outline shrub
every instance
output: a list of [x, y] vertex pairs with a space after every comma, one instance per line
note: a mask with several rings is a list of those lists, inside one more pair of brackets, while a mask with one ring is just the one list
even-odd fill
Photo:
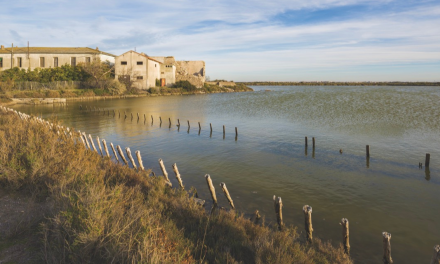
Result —
[[198, 89], [188, 81], [184, 80], [186, 81], [180, 81], [176, 82], [174, 86], [172, 87], [177, 88], [181, 88], [187, 91], [195, 91]]
[[49, 98], [58, 98], [60, 97], [60, 93], [58, 91], [52, 90], [48, 90], [46, 93], [46, 97]]

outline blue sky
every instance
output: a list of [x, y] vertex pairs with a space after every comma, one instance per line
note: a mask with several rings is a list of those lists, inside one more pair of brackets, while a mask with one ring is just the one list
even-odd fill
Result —
[[213, 0], [123, 1], [117, 0], [97, 1], [41, 0], [25, 1], [21, 0], [11, 1], [0, 0], [2, 4], [0, 11], [0, 44], [25, 46], [29, 40], [31, 46], [51, 46], [98, 47], [102, 50], [117, 55], [134, 48], [152, 56], [174, 56], [178, 60], [205, 60], [207, 74], [212, 79], [219, 78], [238, 81], [440, 81], [440, 0], [307, 0], [257, 0], [251, 1]]

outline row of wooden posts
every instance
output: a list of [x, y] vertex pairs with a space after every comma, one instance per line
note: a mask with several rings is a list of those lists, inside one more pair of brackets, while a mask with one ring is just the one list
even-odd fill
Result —
[[[60, 135], [60, 130], [64, 130], [64, 135], [69, 135], [74, 138], [72, 131], [68, 128], [53, 124], [38, 117], [32, 117], [12, 109], [1, 106], [2, 110], [16, 113], [22, 120], [32, 120], [32, 118], [52, 129], [57, 127], [57, 134]], [[304, 214], [305, 224], [304, 224], [307, 242], [313, 241], [312, 207], [308, 205], [304, 205], [302, 209]], [[394, 263], [391, 256], [391, 234], [387, 232], [382, 232], [383, 248], [383, 262], [386, 264]], [[282, 231], [284, 227], [282, 208], [283, 207], [282, 198], [274, 195], [273, 198], [275, 213], [279, 230]], [[342, 218], [340, 224], [342, 228], [342, 243], [346, 254], [350, 253], [349, 232], [349, 222], [347, 218]], [[85, 147], [98, 153], [98, 151], [90, 134], [87, 136], [85, 132], [78, 131], [77, 134], [83, 143]], [[127, 146], [126, 151], [128, 158], [131, 162], [134, 169], [145, 170], [139, 150], [135, 152], [138, 161], [139, 167], [137, 166], [129, 148]], [[206, 173], [205, 177], [211, 196], [213, 203], [213, 210], [218, 203], [214, 186], [210, 175]], [[440, 245], [435, 245], [433, 254], [430, 264], [440, 264]], [[232, 209], [235, 210], [235, 206], [224, 181], [220, 186]], [[172, 187], [172, 183], [169, 179], [163, 160], [159, 159], [159, 164], [167, 186]], [[172, 167], [180, 188], [185, 189], [176, 163]], [[117, 151], [124, 164], [129, 165], [120, 146], [116, 146]], [[102, 140], [106, 157], [110, 156], [105, 139]], [[258, 209], [252, 218], [255, 219], [256, 224], [261, 217]], [[110, 143], [115, 159], [119, 162], [118, 156], [112, 142]], [[102, 156], [104, 156], [99, 137], [96, 138]], [[197, 203], [203, 205], [204, 201], [195, 197]], [[429, 166], [429, 153], [427, 159], [424, 166]], [[366, 149], [367, 153], [367, 157], [369, 157], [369, 146], [367, 145]], [[315, 146], [315, 138], [313, 138], [313, 146]], [[305, 140], [307, 147], [307, 136]]]
[[[428, 153], [426, 153], [425, 158], [425, 168], [429, 168], [430, 162], [430, 154]], [[366, 152], [367, 164], [369, 164], [370, 152], [370, 145], [366, 145]], [[315, 137], [312, 137], [312, 144], [314, 150], [315, 148]], [[307, 149], [308, 145], [308, 138], [306, 135], [305, 140], [305, 146]], [[422, 169], [423, 165], [420, 161], [418, 165], [420, 169], [421, 167]], [[342, 153], [342, 149], [341, 148], [340, 153]]]
[[[238, 136], [238, 129], [239, 128], [235, 127], [235, 137], [237, 140]], [[225, 125], [223, 125], [223, 138], [225, 138], [226, 132]], [[212, 127], [212, 123], [210, 123], [210, 135], [212, 136], [213, 129]], [[99, 112], [103, 109], [94, 107], [93, 111], [97, 111]], [[180, 119], [177, 119], [177, 125], [176, 125], [180, 130]], [[201, 123], [199, 122], [198, 121], [199, 133], [200, 135], [201, 129]], [[169, 118], [169, 127], [170, 129], [172, 125], [171, 118]], [[188, 128], [188, 132], [190, 128], [190, 122], [191, 121], [187, 120]], [[137, 121], [141, 120], [140, 119], [140, 116], [138, 112], [137, 113]], [[144, 122], [145, 124], [147, 118], [145, 113], [143, 116], [144, 118]], [[127, 117], [127, 115], [125, 111], [124, 110], [124, 121]], [[162, 119], [159, 115], [160, 125], [161, 126], [162, 124]], [[92, 111], [92, 107], [89, 109], [86, 105], [86, 110]], [[133, 113], [129, 113], [131, 114], [131, 121], [134, 118]], [[151, 121], [153, 124], [154, 119], [152, 114], [151, 117]], [[113, 110], [113, 116], [116, 116], [116, 112], [117, 111]], [[121, 114], [119, 110], [118, 111], [118, 118], [120, 118]], [[110, 110], [107, 110], [108, 117], [110, 114]], [[80, 105], [80, 109], [82, 109], [82, 105]], [[105, 114], [105, 110], [103, 110], [104, 115]]]

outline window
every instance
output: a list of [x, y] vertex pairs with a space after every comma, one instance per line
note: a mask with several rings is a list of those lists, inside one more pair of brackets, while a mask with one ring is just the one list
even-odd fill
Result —
[[137, 61], [137, 65], [143, 65], [143, 61]]
[[17, 66], [21, 68], [22, 66], [22, 59], [23, 58], [19, 57], [17, 59]]
[[0, 68], [4, 67], [3, 66], [3, 58], [0, 57]]
[[71, 66], [76, 66], [76, 57], [71, 57]]
[[40, 67], [43, 68], [45, 67], [45, 58], [44, 57], [40, 57]]
[[155, 64], [155, 67], [157, 67], [157, 64]]
[[139, 80], [142, 80], [143, 78], [143, 76], [137, 76], [138, 81]]
[[127, 61], [121, 61], [121, 65], [127, 65]]
[[89, 57], [87, 57], [85, 58], [86, 64], [90, 64], [91, 60], [91, 58]]
[[53, 62], [54, 67], [58, 67], [58, 57], [54, 57], [54, 64]]

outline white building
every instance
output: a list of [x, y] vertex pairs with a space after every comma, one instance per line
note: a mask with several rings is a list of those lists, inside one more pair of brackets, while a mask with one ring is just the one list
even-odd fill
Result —
[[75, 66], [80, 63], [88, 63], [96, 59], [98, 59], [103, 62], [107, 61], [111, 63], [115, 63], [115, 55], [101, 51], [98, 48], [94, 49], [86, 47], [5, 47], [1, 44], [0, 49], [0, 71], [16, 67], [33, 70], [37, 68], [46, 68], [57, 67], [65, 65], [70, 65]]

